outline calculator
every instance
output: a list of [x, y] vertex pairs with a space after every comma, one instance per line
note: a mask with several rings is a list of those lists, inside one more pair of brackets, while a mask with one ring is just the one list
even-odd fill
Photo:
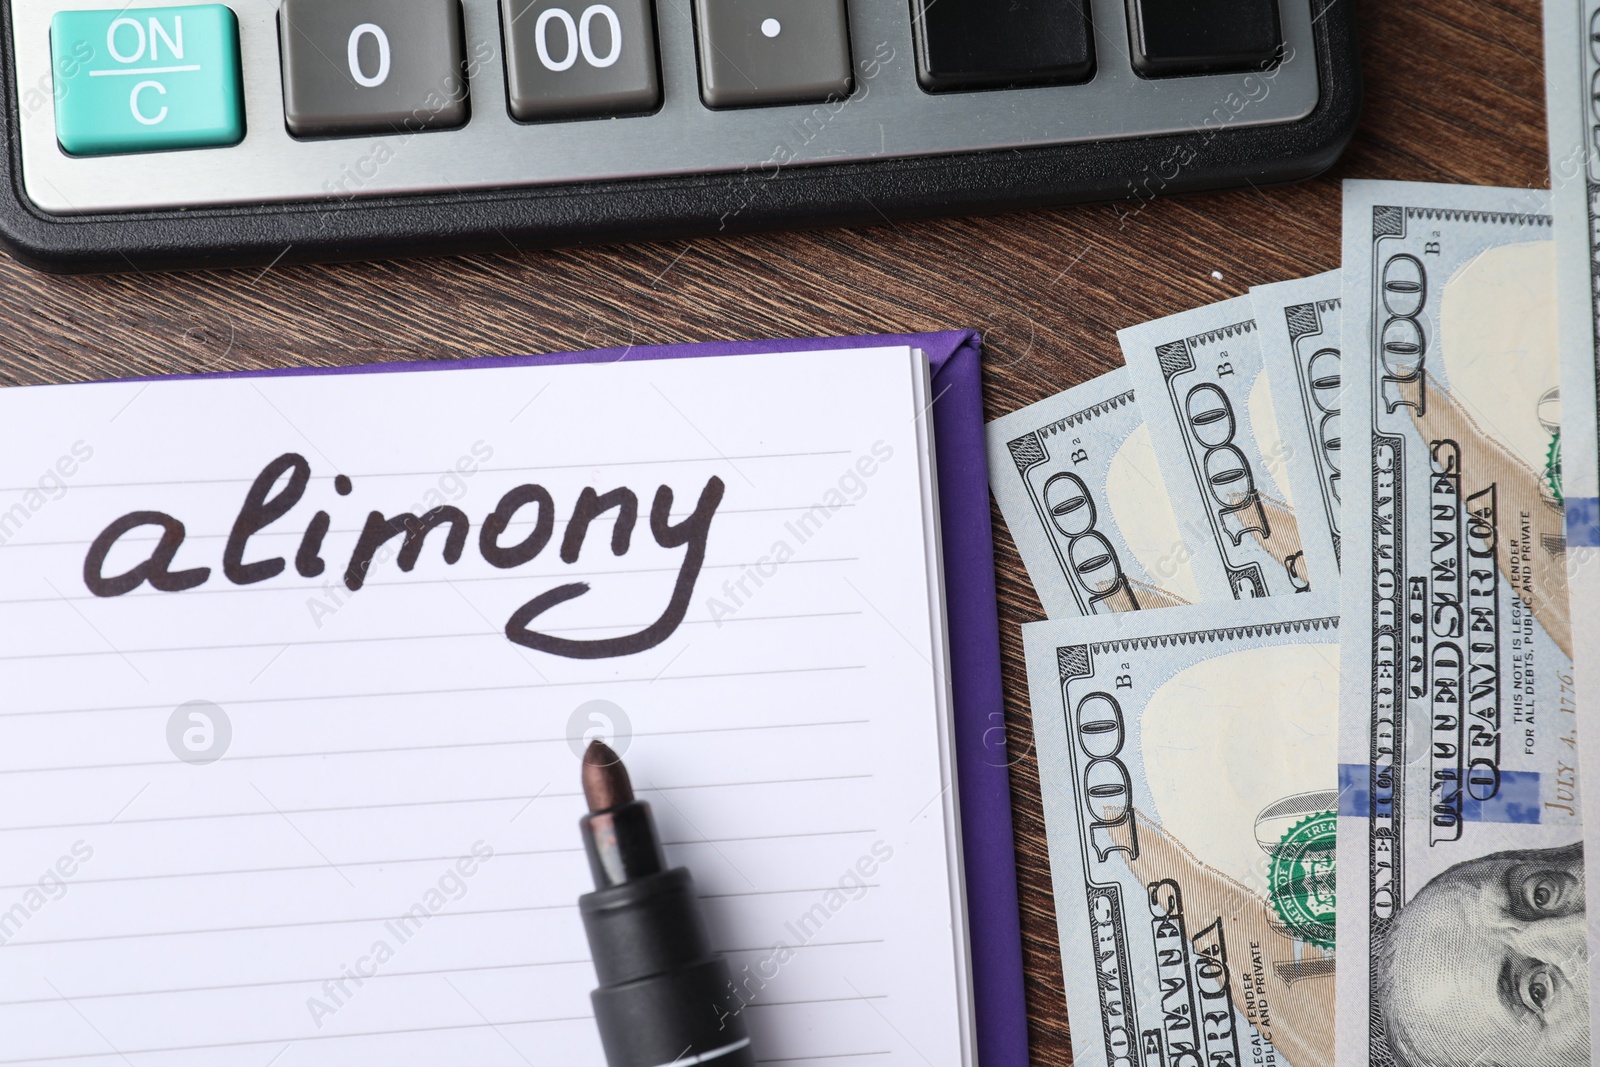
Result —
[[1350, 139], [1360, 110], [1354, 3], [1325, 0], [246, 0], [144, 7], [107, 0], [3, 0], [4, 188], [0, 237], [22, 261], [50, 270], [139, 270], [518, 249], [802, 226], [875, 224], [891, 218], [998, 211], [1095, 200], [1118, 203], [1124, 223], [1157, 194], [1301, 179], [1330, 166]]

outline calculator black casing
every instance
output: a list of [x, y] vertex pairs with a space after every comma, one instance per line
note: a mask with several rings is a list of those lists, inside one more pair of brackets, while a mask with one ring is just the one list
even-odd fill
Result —
[[740, 172], [367, 198], [60, 216], [33, 207], [23, 189], [11, 6], [4, 4], [0, 75], [4, 203], [0, 207], [0, 240], [22, 262], [54, 273], [239, 267], [293, 262], [369, 260], [402, 256], [508, 251], [508, 241], [520, 249], [667, 239], [766, 229], [880, 224], [887, 218], [1004, 212], [1083, 202], [1125, 200], [1132, 210], [1151, 195], [1296, 181], [1316, 175], [1335, 163], [1354, 133], [1360, 111], [1361, 90], [1355, 5], [1347, 0], [1313, 0], [1315, 53], [1320, 87], [1318, 103], [1308, 116], [1289, 123], [992, 151], [794, 166], [752, 179]]

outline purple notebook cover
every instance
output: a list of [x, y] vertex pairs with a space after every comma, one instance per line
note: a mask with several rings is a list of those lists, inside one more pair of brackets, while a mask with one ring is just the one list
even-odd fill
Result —
[[921, 348], [932, 368], [933, 418], [941, 522], [956, 755], [979, 1061], [985, 1067], [1027, 1067], [1028, 1046], [1001, 675], [982, 401], [979, 334], [970, 330], [920, 334], [748, 341], [619, 348], [572, 353], [380, 364], [333, 368], [295, 368], [221, 375], [239, 377], [315, 374], [390, 373], [486, 366], [532, 366], [900, 346]]

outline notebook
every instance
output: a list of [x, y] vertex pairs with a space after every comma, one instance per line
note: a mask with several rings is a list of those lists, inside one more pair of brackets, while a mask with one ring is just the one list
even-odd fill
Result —
[[[9, 794], [0, 823], [0, 1064], [603, 1063], [587, 1000], [594, 980], [574, 902], [590, 886], [578, 839], [577, 753], [595, 735], [618, 747], [658, 817], [670, 861], [692, 867], [760, 1061], [801, 1063], [976, 1063], [978, 984], [994, 991], [996, 1063], [1013, 1050], [1021, 1006], [1015, 950], [969, 923], [971, 890], [1016, 918], [1013, 875], [971, 883], [961, 825], [974, 726], [948, 644], [933, 406], [927, 349], [887, 342], [819, 351], [446, 365], [415, 373], [218, 377], [1, 391], [0, 550], [0, 788]], [[1009, 825], [983, 813], [981, 850], [1010, 852]]]

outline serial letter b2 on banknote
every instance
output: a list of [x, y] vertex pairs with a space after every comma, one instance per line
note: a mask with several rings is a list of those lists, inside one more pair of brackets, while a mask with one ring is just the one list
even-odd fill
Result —
[[1340, 1067], [1566, 1067], [1590, 1062], [1588, 977], [1571, 646], [1557, 458], [1555, 282], [1547, 192], [1376, 182], [1346, 182], [1344, 209], [1343, 437], [1346, 446], [1340, 739], [1338, 1057]]

